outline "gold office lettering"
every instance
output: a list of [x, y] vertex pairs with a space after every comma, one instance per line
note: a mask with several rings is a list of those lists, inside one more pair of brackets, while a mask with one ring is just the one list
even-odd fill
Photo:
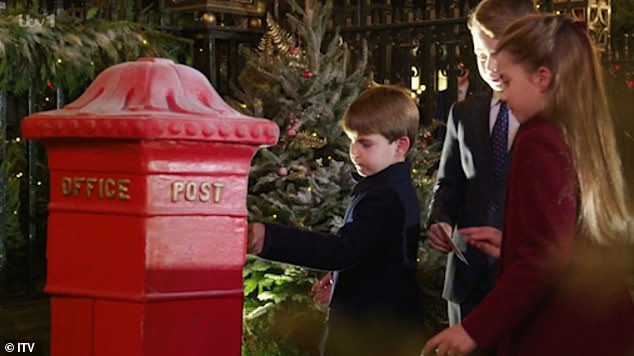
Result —
[[79, 176], [75, 177], [70, 177], [66, 176], [61, 178], [61, 191], [63, 196], [72, 196], [78, 198], [82, 197], [89, 200], [95, 197], [100, 200], [113, 200], [117, 199], [123, 201], [131, 200], [131, 196], [129, 191], [131, 180], [126, 178], [108, 178], [86, 177]]
[[72, 190], [72, 179], [69, 177], [62, 177], [61, 184], [62, 195], [67, 196], [71, 194]]
[[222, 196], [223, 183], [211, 182], [181, 181], [180, 180], [171, 182], [171, 190], [170, 194], [172, 203], [181, 200], [192, 202], [194, 201], [207, 202], [211, 200], [215, 203], [220, 203]]
[[124, 200], [126, 201], [131, 199], [129, 192], [130, 179], [119, 179], [118, 182], [117, 186], [118, 194], [118, 199], [120, 200]]

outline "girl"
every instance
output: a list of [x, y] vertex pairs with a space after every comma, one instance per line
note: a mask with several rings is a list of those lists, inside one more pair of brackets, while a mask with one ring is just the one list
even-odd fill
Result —
[[496, 48], [498, 70], [504, 85], [503, 97], [522, 125], [516, 140], [510, 177], [504, 236], [501, 248], [500, 273], [494, 288], [477, 308], [460, 324], [445, 330], [427, 341], [423, 354], [458, 355], [470, 352], [477, 347], [498, 346], [498, 355], [634, 355], [634, 307], [627, 291], [615, 252], [621, 243], [632, 242], [630, 210], [626, 202], [625, 185], [618, 156], [599, 63], [589, 38], [581, 28], [568, 18], [552, 15], [531, 15], [514, 22], [505, 31]]

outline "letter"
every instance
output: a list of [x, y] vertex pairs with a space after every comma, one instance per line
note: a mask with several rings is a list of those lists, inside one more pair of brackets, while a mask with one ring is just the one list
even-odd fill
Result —
[[62, 177], [61, 184], [62, 193], [64, 196], [68, 196], [71, 194], [72, 190], [72, 181], [70, 177]]
[[188, 201], [193, 201], [196, 199], [197, 191], [197, 184], [194, 182], [188, 182], [186, 186], [185, 199]]
[[214, 203], [216, 203], [220, 202], [221, 198], [221, 189], [223, 188], [224, 184], [215, 182], [214, 184], [213, 182], [214, 192]]
[[81, 188], [82, 184], [85, 180], [85, 177], [77, 177], [73, 178], [73, 194], [75, 197], [79, 197], [79, 195]]
[[86, 179], [86, 196], [89, 200], [95, 187], [95, 183], [97, 183], [97, 178], [91, 177]]
[[172, 183], [172, 191], [171, 198], [172, 202], [174, 202], [178, 201], [178, 198], [180, 194], [184, 191], [184, 186], [185, 188], [184, 182], [178, 181], [176, 181]]
[[115, 196], [116, 192], [115, 188], [116, 186], [116, 182], [111, 178], [107, 178], [105, 181], [105, 195], [107, 199], [113, 199]]
[[99, 199], [103, 199], [104, 197], [104, 180], [103, 178], [99, 178], [98, 181], [99, 195]]
[[209, 182], [205, 182], [200, 185], [200, 201], [203, 202], [207, 202], [210, 200], [211, 196], [211, 185]]
[[117, 184], [118, 188], [118, 196], [119, 200], [130, 200], [131, 198], [129, 194], [129, 189], [130, 179], [119, 179]]

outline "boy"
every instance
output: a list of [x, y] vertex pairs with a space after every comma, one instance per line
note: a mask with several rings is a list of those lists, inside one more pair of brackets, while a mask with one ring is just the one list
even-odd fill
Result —
[[417, 135], [419, 120], [418, 108], [407, 91], [396, 86], [380, 85], [366, 90], [350, 105], [342, 120], [343, 130], [350, 139], [349, 154], [357, 173], [353, 176], [358, 182], [353, 189], [343, 225], [334, 237], [295, 228], [266, 223], [249, 223], [248, 252], [269, 259], [319, 269], [335, 271], [327, 327], [322, 346], [322, 355], [412, 355], [420, 352], [422, 320], [420, 305], [420, 293], [416, 277], [416, 258], [418, 246], [420, 222], [420, 211], [410, 172], [412, 166], [404, 160]]
[[[438, 251], [449, 253], [443, 295], [448, 302], [448, 313], [450, 325], [460, 323], [464, 318], [484, 297], [493, 287], [497, 273], [497, 259], [488, 256], [476, 248], [465, 243], [464, 238], [472, 236], [490, 236], [501, 240], [502, 234], [507, 179], [512, 143], [519, 124], [500, 99], [502, 84], [496, 70], [496, 64], [491, 56], [505, 27], [518, 18], [536, 12], [533, 0], [483, 0], [471, 15], [468, 24], [472, 37], [480, 75], [494, 93], [472, 96], [454, 105], [450, 113], [430, 214], [430, 227], [427, 233], [429, 245]], [[452, 235], [459, 249], [464, 252], [466, 262], [458, 260], [445, 236]]]

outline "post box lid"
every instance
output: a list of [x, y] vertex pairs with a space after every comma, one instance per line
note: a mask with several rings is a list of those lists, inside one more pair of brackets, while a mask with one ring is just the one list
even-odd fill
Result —
[[276, 143], [279, 135], [279, 126], [270, 120], [247, 116], [230, 107], [214, 89], [202, 73], [191, 67], [175, 63], [171, 60], [162, 58], [141, 58], [136, 61], [118, 64], [104, 70], [78, 99], [61, 109], [36, 113], [24, 118], [21, 127], [24, 137], [33, 139], [56, 138], [170, 139], [229, 142], [272, 145]]

